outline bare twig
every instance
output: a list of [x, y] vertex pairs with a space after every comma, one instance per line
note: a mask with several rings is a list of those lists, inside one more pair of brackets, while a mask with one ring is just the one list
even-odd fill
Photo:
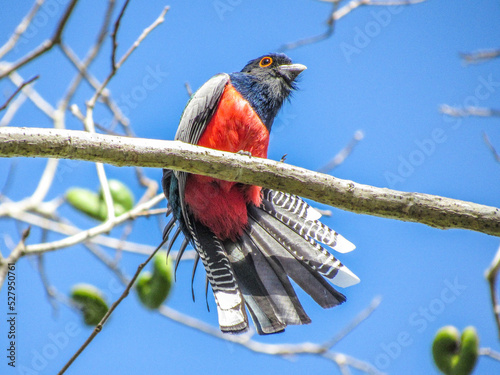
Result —
[[497, 285], [498, 273], [500, 269], [500, 246], [490, 266], [487, 270], [485, 276], [489, 284], [490, 294], [492, 305], [493, 312], [497, 326], [498, 334], [500, 339], [500, 304], [497, 293], [496, 287]]
[[85, 246], [94, 256], [111, 270], [113, 271], [123, 284], [128, 284], [129, 280], [122, 270], [118, 266], [116, 262], [112, 259], [96, 245], [86, 241]]
[[[97, 35], [97, 39], [94, 45], [90, 49], [82, 63], [74, 64], [77, 67], [78, 73], [73, 79], [68, 88], [66, 93], [58, 106], [63, 113], [67, 108], [71, 99], [78, 88], [83, 78], [86, 76], [88, 68], [97, 56], [104, 42], [111, 19], [115, 4], [115, 0], [108, 0], [108, 6], [105, 12], [105, 15], [100, 30]], [[61, 43], [60, 47], [67, 56], [74, 53], [73, 51], [63, 43]], [[78, 60], [76, 57], [75, 55], [75, 59]]]
[[330, 173], [334, 169], [344, 162], [345, 160], [351, 153], [355, 147], [364, 137], [364, 133], [360, 130], [355, 132], [355, 133], [350, 142], [325, 165], [318, 170], [318, 172], [323, 173]]
[[121, 21], [124, 15], [125, 11], [129, 4], [129, 0], [126, 0], [124, 4], [121, 9], [116, 21], [115, 22], [112, 34], [111, 36], [112, 40], [111, 64], [111, 70], [113, 74], [115, 72], [117, 68], [116, 63], [116, 51], [118, 46], [117, 39], [117, 34], [120, 27]]
[[333, 35], [334, 31], [335, 22], [348, 14], [355, 9], [361, 6], [392, 6], [411, 5], [427, 1], [425, 0], [390, 0], [386, 1], [380, 0], [381, 1], [367, 0], [353, 0], [341, 8], [337, 10], [337, 6], [340, 1], [338, 0], [328, 0], [327, 2], [333, 3], [334, 8], [327, 21], [327, 29], [322, 33], [315, 36], [302, 39], [295, 42], [285, 44], [278, 50], [284, 51], [293, 49], [321, 41], [327, 39]]
[[32, 7], [27, 14], [16, 28], [14, 32], [9, 39], [0, 49], [0, 60], [4, 56], [11, 50], [15, 47], [19, 39], [29, 26], [32, 20], [36, 14], [45, 1], [46, 0], [36, 0]]
[[[158, 310], [159, 313], [169, 319], [209, 335], [213, 337], [239, 345], [253, 352], [271, 355], [278, 355], [286, 358], [295, 355], [319, 355], [335, 363], [340, 367], [346, 365], [348, 365], [371, 374], [381, 374], [372, 366], [365, 362], [353, 358], [343, 354], [332, 352], [330, 347], [338, 341], [335, 339], [329, 340], [323, 344], [319, 344], [308, 342], [293, 344], [268, 344], [252, 340], [253, 333], [249, 333], [241, 335], [229, 335], [222, 333], [219, 329], [199, 320], [179, 312], [166, 305], [162, 305]], [[358, 315], [350, 325], [334, 337], [337, 338], [344, 336], [355, 328], [359, 323], [367, 318], [377, 308], [377, 298], [370, 305]]]
[[39, 78], [39, 76], [37, 75], [28, 80], [24, 82], [19, 86], [17, 88], [6, 101], [1, 107], [0, 105], [0, 111], [4, 110], [19, 92], [26, 86], [33, 82]]
[[14, 179], [14, 175], [16, 170], [16, 167], [18, 162], [19, 161], [15, 160], [10, 163], [8, 171], [5, 177], [5, 181], [3, 186], [0, 191], [0, 202], [5, 200], [6, 198], [7, 191], [8, 191]]
[[144, 30], [138, 38], [129, 49], [122, 57], [117, 63], [114, 63], [113, 68], [111, 72], [107, 77], [102, 84], [96, 91], [94, 95], [91, 99], [87, 104], [87, 107], [93, 108], [96, 102], [101, 95], [101, 93], [115, 75], [118, 70], [128, 58], [137, 48], [148, 35], [159, 25], [164, 22], [165, 16], [169, 9], [168, 5], [162, 11], [157, 19], [148, 27]]
[[500, 57], [500, 49], [495, 49], [493, 50], [484, 50], [478, 51], [471, 53], [461, 53], [460, 55], [466, 64], [480, 63], [484, 62]]
[[490, 109], [491, 108], [474, 107], [470, 107], [472, 106], [462, 108], [449, 106], [450, 105], [440, 105], [439, 111], [444, 114], [454, 117], [466, 117], [470, 116], [485, 117], [496, 117], [500, 116], [500, 110]]
[[185, 84], [184, 84], [188, 95], [190, 98], [193, 94], [193, 93], [190, 83], [186, 81]]
[[44, 258], [42, 253], [37, 256], [37, 266], [41, 281], [46, 293], [46, 295], [52, 307], [54, 316], [56, 315], [58, 310], [57, 297], [56, 293], [54, 289], [50, 283], [44, 266]]
[[479, 354], [483, 356], [487, 356], [497, 361], [500, 361], [500, 353], [490, 348], [480, 348], [479, 353]]
[[84, 343], [70, 359], [61, 370], [57, 375], [62, 375], [71, 365], [92, 341], [102, 329], [109, 317], [122, 301], [124, 299], [127, 297], [134, 283], [142, 270], [148, 263], [153, 257], [163, 244], [157, 247], [145, 261], [139, 265], [134, 275], [128, 284], [121, 296], [112, 304], [107, 312], [96, 327], [88, 338]]
[[[335, 24], [336, 18], [330, 16], [326, 22], [327, 28], [323, 33], [310, 37], [305, 38], [300, 40], [282, 45], [277, 51], [284, 52], [290, 50], [295, 49], [302, 46], [316, 43], [321, 41], [327, 39], [332, 36], [335, 30]], [[332, 1], [333, 5], [332, 12], [332, 16], [337, 11], [340, 0]]]
[[500, 163], [500, 155], [490, 141], [488, 135], [485, 133], [483, 133], [483, 138], [486, 144], [487, 145], [496, 161]]
[[25, 247], [25, 242], [28, 237], [30, 233], [30, 226], [22, 232], [21, 239], [15, 248], [11, 251], [10, 255], [6, 258], [0, 258], [0, 290], [5, 280], [9, 266], [9, 264], [15, 264], [18, 260], [23, 254]]
[[25, 254], [42, 253], [72, 246], [81, 242], [86, 241], [98, 235], [109, 232], [112, 229], [118, 225], [128, 220], [135, 218], [137, 214], [154, 206], [162, 200], [164, 199], [163, 194], [159, 194], [149, 201], [142, 204], [138, 205], [131, 210], [117, 217], [114, 217], [95, 227], [77, 233], [69, 237], [56, 241], [31, 245], [26, 246], [23, 250], [23, 255]]
[[[48, 218], [24, 211], [15, 211], [9, 215], [14, 219], [26, 223], [32, 226], [36, 226], [46, 230], [70, 236], [74, 235], [83, 231], [83, 230], [74, 226], [69, 224], [48, 219]], [[154, 250], [153, 246], [131, 242], [103, 235], [97, 235], [87, 240], [85, 243], [88, 243], [100, 245], [113, 249], [120, 249], [123, 251], [139, 254], [149, 254]], [[134, 217], [137, 217], [157, 214], [156, 210], [147, 210], [139, 213]], [[185, 252], [182, 260], [190, 260], [194, 259], [194, 250]], [[176, 251], [172, 251], [172, 257], [175, 257]], [[158, 212], [163, 212], [165, 209], [159, 209]]]
[[[60, 47], [62, 51], [67, 58], [83, 76], [92, 88], [93, 87], [96, 91], [101, 87], [102, 83], [93, 76], [90, 72], [85, 69], [84, 63], [79, 60], [79, 59], [70, 47], [63, 43], [61, 43]], [[129, 119], [124, 115], [115, 101], [111, 97], [109, 90], [105, 89], [102, 90], [100, 98], [109, 109], [113, 115], [116, 120], [124, 126], [127, 127], [129, 126]]]
[[[459, 228], [477, 231], [500, 237], [500, 209], [469, 202], [420, 193], [410, 193], [364, 185], [270, 160], [214, 150], [176, 141], [164, 141], [113, 136], [76, 131], [34, 128], [0, 128], [0, 156], [27, 156], [75, 159], [107, 163], [119, 166], [137, 166], [159, 168], [167, 168], [219, 178], [224, 180], [256, 185], [289, 192], [346, 210], [354, 212], [420, 223], [443, 229], [452, 228]], [[0, 206], [0, 217], [9, 213], [5, 203]]]
[[17, 112], [21, 107], [27, 99], [27, 95], [21, 94], [15, 98], [7, 108], [7, 109], [0, 120], [0, 127], [6, 126], [10, 123]]
[[[33, 87], [28, 85], [22, 89], [22, 93], [27, 96], [38, 109], [39, 109], [48, 117], [53, 121], [55, 120], [55, 110], [50, 103], [47, 102]], [[22, 85], [26, 80], [16, 71], [9, 75], [10, 80], [18, 87]], [[4, 119], [2, 119], [2, 126], [6, 125]]]
[[59, 22], [53, 35], [50, 39], [46, 40], [28, 54], [2, 71], [0, 71], [0, 79], [4, 78], [12, 72], [16, 70], [45, 53], [61, 42], [62, 35], [66, 25], [78, 1], [79, 0], [71, 0]]
[[369, 306], [362, 311], [342, 330], [329, 341], [325, 342], [323, 346], [327, 349], [330, 349], [343, 339], [362, 323], [364, 321], [370, 317], [373, 312], [377, 309], [380, 304], [382, 300], [381, 296], [376, 296], [371, 302]]

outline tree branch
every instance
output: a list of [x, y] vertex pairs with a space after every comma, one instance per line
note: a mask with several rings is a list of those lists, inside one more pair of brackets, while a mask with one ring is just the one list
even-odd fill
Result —
[[30, 52], [30, 53], [11, 65], [7, 66], [4, 71], [0, 71], [0, 79], [4, 78], [12, 72], [20, 68], [31, 61], [50, 50], [56, 45], [60, 44], [62, 35], [66, 25], [73, 11], [78, 0], [72, 0], [66, 9], [57, 26], [52, 38], [48, 39], [43, 42], [36, 48]]
[[461, 53], [460, 55], [466, 64], [480, 63], [500, 57], [500, 49], [493, 49], [491, 50], [483, 50], [470, 53]]
[[[165, 141], [115, 136], [68, 130], [33, 128], [1, 128], [0, 133], [0, 156], [9, 157], [19, 156], [34, 157], [65, 158], [107, 163], [117, 166], [137, 166], [157, 168], [167, 168], [215, 177], [225, 180], [261, 186], [289, 192], [349, 211], [406, 221], [417, 222], [442, 229], [455, 228], [472, 230], [500, 237], [500, 209], [479, 204], [426, 194], [403, 192], [360, 184], [311, 171], [279, 162], [209, 149], [175, 141]], [[7, 214], [1, 205], [0, 216]]]
[[17, 88], [10, 96], [2, 106], [0, 106], [0, 111], [4, 110], [14, 98], [23, 88], [39, 78], [39, 75], [37, 75], [24, 82], [19, 86]]

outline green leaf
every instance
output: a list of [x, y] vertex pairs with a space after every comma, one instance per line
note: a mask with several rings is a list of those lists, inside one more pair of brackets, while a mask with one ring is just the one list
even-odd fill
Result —
[[154, 257], [153, 264], [153, 273], [146, 271], [142, 272], [137, 281], [136, 288], [140, 301], [149, 309], [156, 309], [165, 301], [169, 294], [173, 283], [173, 269], [170, 257], [167, 259], [165, 252], [160, 252]]
[[476, 331], [474, 327], [470, 326], [464, 329], [461, 338], [458, 330], [453, 326], [445, 326], [438, 330], [434, 339], [432, 350], [435, 364], [441, 372], [447, 375], [467, 375], [471, 374], [476, 364], [479, 352], [479, 339]]
[[67, 191], [66, 195], [66, 199], [68, 203], [78, 210], [91, 217], [98, 220], [102, 221], [106, 220], [107, 215], [107, 211], [105, 203], [99, 197], [96, 193], [91, 191], [87, 189], [79, 188], [72, 188]]
[[79, 305], [83, 314], [85, 325], [94, 326], [98, 324], [107, 312], [109, 308], [100, 290], [93, 286], [88, 284], [79, 284], [72, 287], [71, 298], [74, 302]]

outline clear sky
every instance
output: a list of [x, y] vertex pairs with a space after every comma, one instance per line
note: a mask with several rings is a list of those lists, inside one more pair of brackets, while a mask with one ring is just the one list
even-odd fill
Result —
[[[500, 150], [499, 118], [449, 118], [438, 111], [440, 104], [499, 108], [500, 69], [498, 59], [478, 65], [464, 65], [458, 53], [500, 47], [500, 5], [494, 0], [464, 1], [430, 1], [406, 7], [361, 7], [338, 21], [332, 38], [286, 52], [294, 61], [307, 65], [297, 91], [275, 121], [268, 157], [277, 161], [286, 153], [288, 163], [314, 170], [326, 164], [360, 129], [366, 135], [350, 157], [332, 174], [355, 182], [406, 191], [434, 194], [499, 207], [500, 167], [483, 141], [483, 131]], [[434, 332], [443, 325], [477, 326], [482, 346], [500, 350], [484, 273], [499, 246], [499, 238], [464, 230], [440, 230], [423, 225], [355, 214], [318, 204], [333, 213], [323, 221], [357, 245], [356, 251], [338, 257], [361, 278], [361, 283], [344, 290], [349, 302], [332, 310], [323, 310], [303, 293], [299, 294], [313, 322], [309, 326], [289, 327], [284, 334], [255, 338], [262, 343], [324, 342], [341, 330], [378, 295], [383, 300], [372, 316], [334, 347], [334, 351], [356, 357], [390, 374], [437, 374], [430, 352]], [[279, 49], [282, 44], [324, 32], [330, 4], [309, 0], [243, 1], [131, 1], [118, 36], [120, 56], [166, 5], [172, 6], [163, 25], [153, 32], [126, 63], [109, 87], [139, 137], [172, 140], [188, 97], [183, 83], [198, 87], [216, 73], [240, 70], [248, 60]], [[110, 322], [74, 364], [68, 374], [206, 373], [271, 374], [340, 373], [335, 366], [320, 357], [302, 356], [285, 359], [251, 352], [242, 347], [202, 334], [145, 310], [132, 293], [112, 315]], [[38, 275], [36, 259], [24, 258], [18, 263], [18, 364], [31, 371], [11, 371], [4, 355], [0, 356], [0, 374], [55, 374], [91, 333], [76, 313], [63, 305], [54, 314]], [[81, 245], [45, 255], [44, 261], [48, 279], [62, 293], [67, 294], [75, 283], [86, 282], [101, 288], [112, 302], [122, 293], [114, 276]], [[21, 69], [24, 79], [39, 74], [35, 87], [47, 101], [56, 106], [75, 70], [55, 49], [44, 58]], [[206, 312], [202, 271], [195, 280], [196, 303], [192, 303], [190, 287], [191, 261], [182, 262], [168, 306], [216, 326], [217, 321], [213, 299], [209, 297], [212, 312]], [[81, 1], [70, 21], [65, 40], [81, 58], [93, 42], [102, 18], [105, 1]], [[17, 170], [7, 195], [15, 201], [32, 194], [45, 164], [43, 160], [0, 160], [0, 187], [4, 184], [8, 167], [15, 161]], [[72, 185], [95, 189], [99, 186], [94, 165], [84, 162], [62, 162], [48, 199], [61, 195]], [[31, 34], [5, 59], [14, 61], [50, 35], [67, 0], [48, 0]], [[31, 6], [31, 1], [0, 1], [0, 45], [5, 41]], [[134, 225], [130, 240], [151, 245], [159, 244], [162, 232], [156, 219], [142, 219]], [[27, 101], [10, 126], [51, 127], [51, 123]], [[0, 249], [5, 256], [25, 224], [0, 220]], [[131, 168], [105, 167], [109, 177], [127, 182], [138, 198], [142, 193]], [[109, 71], [109, 40], [91, 71], [102, 80]], [[83, 228], [95, 223], [64, 205], [59, 212]], [[476, 374], [500, 374], [500, 364], [482, 356]], [[125, 253], [121, 261], [124, 270], [131, 275], [144, 257]], [[82, 110], [92, 91], [85, 84], [73, 100]], [[1, 315], [0, 348], [4, 354], [7, 347], [5, 315]], [[96, 121], [105, 124], [110, 120], [109, 112], [97, 110]], [[80, 130], [83, 126], [68, 113], [67, 128]], [[6, 314], [6, 287], [0, 293], [0, 314]], [[13, 91], [11, 83], [0, 81], [1, 96]], [[146, 175], [159, 181], [161, 170], [147, 169]], [[40, 242], [41, 232], [35, 229], [28, 243]], [[48, 240], [61, 238], [49, 233]], [[120, 229], [111, 234], [120, 237]]]

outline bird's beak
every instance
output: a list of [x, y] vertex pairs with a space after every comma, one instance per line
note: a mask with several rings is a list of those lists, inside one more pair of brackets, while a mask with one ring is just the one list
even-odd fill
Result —
[[287, 76], [293, 80], [294, 79], [302, 72], [308, 68], [304, 65], [300, 64], [290, 64], [288, 65], [280, 65], [278, 69], [280, 73]]

